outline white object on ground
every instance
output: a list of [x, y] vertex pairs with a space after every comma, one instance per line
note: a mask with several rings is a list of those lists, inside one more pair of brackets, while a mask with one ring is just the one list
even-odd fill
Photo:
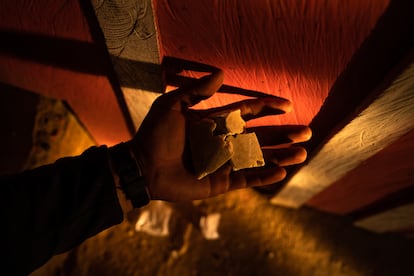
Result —
[[143, 211], [140, 215], [136, 223], [135, 228], [136, 232], [144, 232], [150, 235], [155, 236], [168, 236], [169, 232], [169, 223], [172, 212], [172, 209], [162, 201], [152, 201], [150, 205], [145, 209]]
[[218, 228], [221, 216], [219, 213], [213, 213], [208, 215], [200, 217], [200, 226], [201, 232], [206, 240], [214, 240], [219, 238]]

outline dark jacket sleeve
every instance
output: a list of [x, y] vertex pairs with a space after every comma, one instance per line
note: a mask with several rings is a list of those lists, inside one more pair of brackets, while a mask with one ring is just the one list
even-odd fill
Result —
[[115, 224], [120, 223], [123, 219], [123, 214], [117, 196], [113, 178], [109, 167], [107, 147], [93, 147], [84, 152], [81, 156], [64, 158], [52, 164], [11, 176], [1, 176], [0, 180], [1, 190], [0, 198], [1, 210], [1, 254], [2, 270], [11, 272], [7, 275], [25, 275], [42, 265], [53, 255], [69, 250], [86, 239]]

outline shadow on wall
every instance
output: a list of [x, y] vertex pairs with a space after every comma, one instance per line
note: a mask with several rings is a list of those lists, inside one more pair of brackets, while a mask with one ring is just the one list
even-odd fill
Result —
[[[108, 75], [112, 73], [109, 68], [112, 68], [110, 61], [104, 58], [107, 54], [103, 49], [95, 43], [63, 38], [51, 37], [42, 35], [27, 33], [15, 32], [4, 30], [0, 30], [0, 35], [2, 39], [0, 46], [0, 53], [10, 55], [21, 59], [65, 69], [73, 71], [95, 75]], [[130, 60], [116, 57], [112, 57], [120, 63], [132, 68], [136, 71], [141, 71], [145, 74], [161, 74], [161, 66], [156, 64]], [[131, 87], [156, 92], [160, 92], [160, 83], [157, 87], [153, 84], [144, 82], [139, 82], [135, 81], [120, 83], [121, 86]]]

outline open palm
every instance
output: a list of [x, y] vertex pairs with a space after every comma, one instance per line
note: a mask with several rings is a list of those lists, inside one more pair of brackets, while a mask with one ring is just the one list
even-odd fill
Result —
[[197, 80], [191, 87], [184, 87], [160, 96], [154, 103], [134, 138], [130, 141], [129, 145], [141, 166], [147, 181], [151, 198], [172, 201], [183, 201], [206, 198], [239, 188], [268, 185], [281, 181], [286, 175], [285, 166], [303, 162], [306, 158], [306, 151], [301, 147], [293, 146], [294, 143], [306, 141], [311, 137], [311, 130], [305, 126], [266, 126], [258, 127], [248, 130], [256, 132], [261, 146], [267, 147], [263, 150], [266, 163], [265, 167], [249, 169], [234, 172], [229, 165], [225, 165], [215, 172], [199, 180], [189, 166], [190, 155], [186, 147], [186, 126], [189, 120], [196, 120], [214, 114], [224, 113], [240, 108], [243, 119], [247, 120], [269, 115], [285, 113], [290, 111], [292, 106], [288, 100], [271, 96], [264, 98], [241, 101], [223, 107], [205, 110], [194, 110], [189, 107], [213, 95], [223, 83], [223, 72], [218, 70], [215, 74]]

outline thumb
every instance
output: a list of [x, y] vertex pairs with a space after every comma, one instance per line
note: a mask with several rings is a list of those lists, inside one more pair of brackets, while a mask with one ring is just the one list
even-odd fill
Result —
[[192, 106], [212, 96], [221, 86], [223, 82], [224, 75], [223, 71], [219, 70], [212, 74], [207, 76], [202, 77], [189, 86], [183, 87], [166, 94], [166, 97], [168, 97], [168, 101], [173, 105], [179, 103], [184, 104], [188, 106]]

